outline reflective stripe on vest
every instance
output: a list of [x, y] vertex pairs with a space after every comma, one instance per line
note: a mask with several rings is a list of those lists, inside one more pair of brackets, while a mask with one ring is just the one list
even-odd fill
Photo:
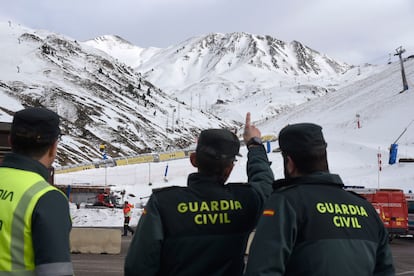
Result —
[[32, 197], [43, 190], [44, 190], [51, 186], [45, 181], [39, 181], [25, 192], [21, 198], [15, 210], [14, 217], [12, 224], [11, 254], [12, 258], [11, 260], [12, 266], [12, 270], [24, 270], [26, 265], [21, 261], [25, 259], [24, 252], [24, 236], [25, 222], [21, 220], [15, 218], [21, 218], [25, 216], [28, 207]]
[[7, 214], [0, 214], [0, 220], [4, 219], [2, 227], [0, 230], [0, 252], [0, 270], [0, 276], [9, 275], [35, 275], [34, 253], [33, 244], [31, 238], [32, 237], [31, 222], [33, 211], [39, 198], [47, 192], [53, 190], [58, 190], [49, 184], [39, 175], [35, 173], [26, 171], [8, 168], [0, 168], [0, 191], [4, 194], [0, 199], [0, 205], [4, 205], [10, 212]]

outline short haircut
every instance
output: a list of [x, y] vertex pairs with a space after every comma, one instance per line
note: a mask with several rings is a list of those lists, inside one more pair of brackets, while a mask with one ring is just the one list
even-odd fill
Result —
[[37, 144], [39, 143], [33, 143], [32, 141], [28, 141], [24, 139], [17, 139], [15, 138], [12, 143], [11, 147], [13, 152], [16, 153], [32, 158], [37, 160], [41, 158], [56, 141], [43, 143]]
[[232, 165], [235, 160], [235, 157], [217, 159], [211, 156], [200, 152], [196, 154], [196, 158], [198, 170], [200, 173], [211, 176], [220, 176], [224, 174], [225, 169]]
[[326, 149], [313, 149], [311, 150], [295, 152], [282, 152], [282, 157], [283, 155], [284, 160], [289, 156], [290, 156], [298, 170], [302, 174], [309, 174], [320, 171], [328, 172], [329, 170], [327, 159], [327, 154]]

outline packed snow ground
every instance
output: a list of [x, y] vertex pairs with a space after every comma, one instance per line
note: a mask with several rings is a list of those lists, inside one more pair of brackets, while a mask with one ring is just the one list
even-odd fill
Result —
[[[328, 145], [328, 159], [331, 172], [340, 175], [346, 185], [371, 187], [372, 188], [396, 188], [414, 192], [414, 163], [399, 163], [398, 158], [414, 158], [414, 60], [409, 60], [404, 65], [409, 87], [405, 92], [401, 93], [402, 88], [400, 64], [396, 63], [385, 66], [366, 79], [354, 83], [326, 96], [304, 103], [287, 113], [257, 124], [263, 135], [277, 135], [281, 128], [287, 124], [301, 122], [313, 122], [321, 125]], [[93, 185], [110, 185], [114, 191], [126, 190], [126, 199], [135, 204], [131, 225], [137, 225], [141, 212], [140, 204], [151, 194], [151, 189], [172, 185], [186, 186], [187, 174], [197, 171], [186, 158], [174, 161], [103, 168], [64, 174], [56, 174], [56, 184], [66, 184], [89, 183]], [[123, 226], [122, 209], [77, 209], [73, 203], [71, 207], [74, 226]], [[240, 152], [244, 155], [238, 160], [228, 182], [246, 182], [246, 150], [243, 146]], [[283, 178], [283, 167], [280, 153], [268, 152], [275, 178]], [[392, 165], [388, 164], [389, 146], [397, 140], [398, 148], [397, 163]], [[243, 112], [251, 111], [256, 115], [261, 106], [251, 105], [244, 107]], [[278, 147], [277, 142], [273, 142], [269, 145], [272, 150]], [[168, 165], [167, 182], [163, 179]], [[130, 193], [136, 197], [128, 196]]]

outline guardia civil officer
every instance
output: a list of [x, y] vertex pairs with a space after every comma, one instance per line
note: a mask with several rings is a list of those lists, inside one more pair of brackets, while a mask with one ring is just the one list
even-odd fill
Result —
[[394, 275], [394, 269], [392, 256], [388, 243], [388, 237], [387, 232], [381, 220], [372, 205], [364, 199], [343, 189], [343, 183], [338, 175], [329, 173], [326, 149], [327, 145], [324, 139], [321, 126], [309, 123], [287, 125], [279, 133], [279, 144], [283, 158], [285, 179], [275, 181], [274, 185], [275, 191], [268, 199], [256, 230], [255, 236], [249, 253], [246, 275], [333, 275], [337, 276], [362, 275]]
[[211, 129], [205, 130], [200, 133], [195, 153], [191, 154], [190, 159], [193, 166], [197, 167], [198, 172], [190, 174], [187, 181], [187, 187], [171, 187], [153, 191], [139, 222], [125, 261], [125, 275], [241, 275], [244, 267], [244, 255], [249, 234], [254, 228], [261, 213], [265, 198], [271, 193], [274, 177], [264, 148], [260, 140], [261, 134], [259, 130], [250, 123], [250, 113], [247, 113], [244, 138], [248, 148], [248, 157], [247, 166], [248, 184], [225, 184], [233, 168], [236, 157], [239, 153], [240, 143], [236, 135], [226, 129]]
[[0, 198], [0, 275], [73, 275], [73, 269], [70, 256], [69, 241], [69, 235], [71, 228], [68, 200], [65, 195], [47, 182], [49, 175], [49, 168], [56, 157], [58, 140], [60, 135], [59, 118], [55, 112], [44, 108], [27, 108], [15, 113], [11, 127], [11, 133], [9, 137], [12, 153], [6, 156], [0, 167], [0, 190], [3, 194]]

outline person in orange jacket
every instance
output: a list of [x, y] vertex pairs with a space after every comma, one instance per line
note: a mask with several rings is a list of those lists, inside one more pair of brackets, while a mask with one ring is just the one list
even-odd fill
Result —
[[129, 226], [130, 219], [132, 211], [131, 209], [134, 207], [133, 205], [128, 203], [128, 201], [126, 201], [125, 200], [123, 209], [124, 217], [124, 232], [122, 236], [127, 236], [128, 231], [132, 233], [130, 234], [134, 234], [134, 230]]

